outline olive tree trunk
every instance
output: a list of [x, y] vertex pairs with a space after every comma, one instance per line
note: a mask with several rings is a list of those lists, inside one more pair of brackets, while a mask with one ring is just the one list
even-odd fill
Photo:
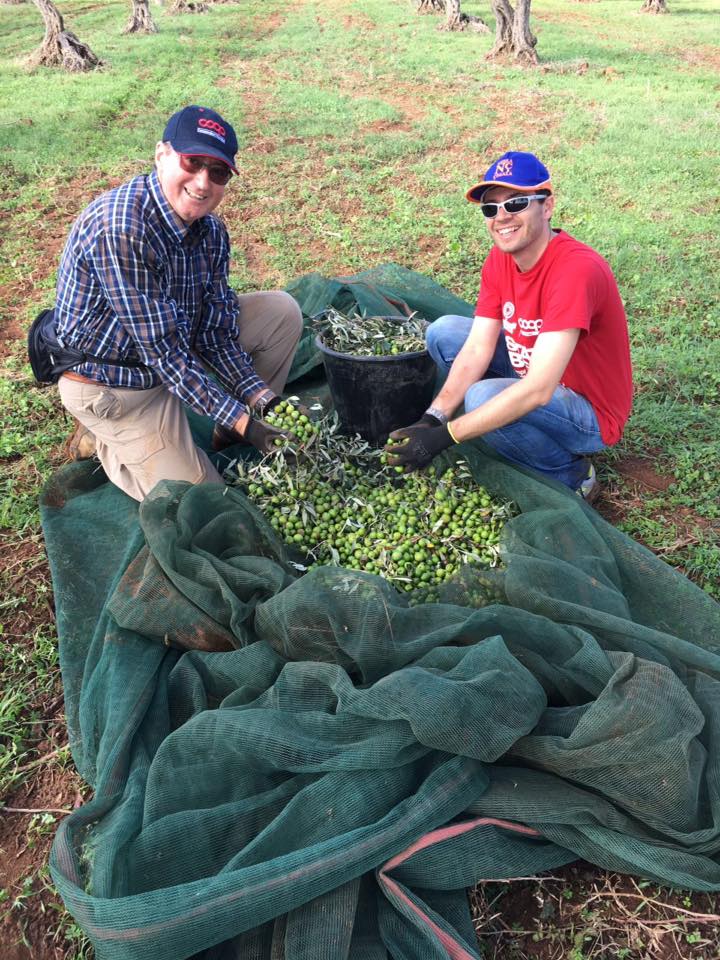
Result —
[[130, 17], [123, 31], [124, 34], [135, 33], [144, 33], [151, 34], [157, 32], [157, 28], [150, 11], [149, 4], [149, 0], [131, 0], [132, 4], [132, 9]]
[[441, 29], [452, 31], [470, 30], [482, 33], [490, 33], [489, 29], [483, 20], [479, 17], [461, 12], [461, 0], [416, 0], [416, 13], [445, 13], [446, 19]]
[[189, 13], [205, 13], [208, 9], [208, 4], [199, 0], [172, 0], [167, 9], [167, 13], [171, 15]]
[[493, 48], [488, 55], [488, 59], [507, 57], [528, 65], [537, 65], [536, 39], [529, 26], [531, 0], [516, 0], [516, 8], [512, 7], [509, 0], [490, 0], [496, 23], [495, 40]]
[[71, 32], [65, 30], [63, 18], [51, 0], [32, 0], [40, 11], [45, 25], [45, 35], [42, 45], [30, 56], [30, 65], [35, 66], [60, 66], [69, 71], [85, 71], [101, 66], [102, 62], [87, 45], [83, 43]]
[[490, 32], [489, 28], [482, 19], [474, 15], [470, 15], [462, 12], [460, 8], [460, 0], [445, 0], [445, 6], [446, 16], [445, 29], [449, 31], [454, 31], [471, 30], [475, 32], [486, 33]]
[[644, 2], [639, 11], [645, 13], [660, 14], [669, 13], [666, 0], [644, 0]]

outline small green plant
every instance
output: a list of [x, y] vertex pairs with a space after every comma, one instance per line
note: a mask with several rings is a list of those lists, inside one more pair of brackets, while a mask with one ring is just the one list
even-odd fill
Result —
[[27, 845], [28, 849], [34, 849], [40, 840], [53, 834], [57, 820], [56, 816], [48, 812], [33, 814], [26, 829]]

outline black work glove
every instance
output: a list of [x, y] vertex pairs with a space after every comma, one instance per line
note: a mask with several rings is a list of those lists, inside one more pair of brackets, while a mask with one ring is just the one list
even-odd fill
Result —
[[[296, 440], [292, 434], [282, 431], [260, 420], [250, 419], [243, 435], [219, 424], [215, 424], [212, 437], [212, 450], [218, 452], [237, 444], [250, 444], [264, 454], [277, 452], [284, 446]], [[281, 439], [283, 444], [275, 444], [275, 439]]]
[[218, 452], [223, 450], [238, 443], [245, 443], [244, 439], [237, 433], [233, 430], [216, 423], [214, 426], [211, 443], [212, 450]]
[[[265, 455], [278, 452], [289, 444], [297, 443], [297, 439], [292, 433], [278, 429], [263, 421], [258, 419], [250, 418], [242, 438]], [[276, 444], [278, 440], [282, 441]]]
[[427, 412], [426, 411], [417, 423], [410, 425], [413, 427], [437, 427], [443, 425], [442, 421], [433, 415]]
[[313, 419], [313, 415], [308, 407], [301, 403], [294, 403], [293, 405], [300, 415], [306, 416], [311, 420]]
[[433, 426], [422, 422], [397, 430], [390, 434], [390, 440], [405, 440], [401, 445], [386, 445], [384, 449], [388, 456], [388, 463], [392, 466], [404, 466], [407, 472], [426, 467], [438, 454], [454, 443], [446, 425]]

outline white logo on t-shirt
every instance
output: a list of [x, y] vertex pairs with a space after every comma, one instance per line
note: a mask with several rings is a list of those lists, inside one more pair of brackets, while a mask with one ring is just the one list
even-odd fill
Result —
[[506, 344], [511, 365], [523, 376], [526, 372], [530, 361], [531, 353], [526, 347], [518, 343], [511, 336], [506, 336]]
[[527, 336], [538, 336], [541, 330], [543, 322], [542, 318], [530, 320], [520, 317], [518, 320], [520, 331]]

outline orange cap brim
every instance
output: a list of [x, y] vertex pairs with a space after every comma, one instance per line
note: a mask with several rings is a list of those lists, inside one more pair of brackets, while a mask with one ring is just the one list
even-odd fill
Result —
[[497, 181], [484, 181], [471, 188], [466, 194], [466, 199], [472, 203], [481, 203], [484, 192], [491, 187], [502, 187], [513, 190], [518, 192], [533, 193], [539, 190], [549, 190], [552, 194], [552, 185], [549, 179], [540, 183], [530, 186], [520, 186], [509, 182]]

